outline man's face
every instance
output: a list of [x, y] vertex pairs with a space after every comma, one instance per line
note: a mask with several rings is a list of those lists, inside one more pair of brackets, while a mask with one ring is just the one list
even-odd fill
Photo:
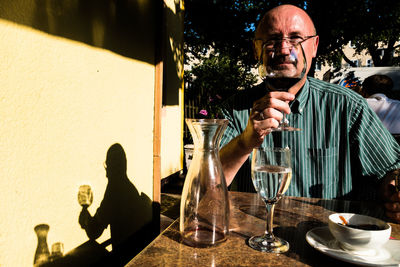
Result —
[[302, 73], [305, 73], [305, 66], [307, 65], [304, 59], [304, 52], [301, 43], [305, 41], [304, 37], [296, 35], [285, 37], [275, 37], [266, 41], [256, 40], [256, 42], [261, 42], [262, 51], [260, 57], [260, 62], [263, 67], [264, 75], [271, 78], [273, 77], [277, 78], [284, 77], [301, 77]]
[[[299, 77], [304, 67], [304, 55], [307, 63], [306, 74], [309, 71], [312, 58], [315, 57], [318, 43], [318, 36], [312, 37], [315, 33], [312, 23], [308, 16], [303, 12], [299, 12], [299, 10], [291, 8], [281, 9], [278, 8], [269, 12], [266, 17], [262, 20], [256, 33], [256, 37], [254, 43], [255, 55], [259, 61], [261, 61], [268, 71], [273, 71], [282, 77]], [[304, 54], [302, 52], [303, 47]]]

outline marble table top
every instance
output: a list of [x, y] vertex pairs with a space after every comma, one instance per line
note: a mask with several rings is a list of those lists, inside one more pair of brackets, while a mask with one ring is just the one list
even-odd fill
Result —
[[[247, 245], [248, 238], [254, 235], [261, 235], [265, 230], [266, 208], [259, 195], [252, 193], [229, 192], [231, 209], [230, 220], [230, 234], [228, 240], [216, 247], [204, 248], [193, 248], [182, 243], [179, 231], [179, 219], [175, 221], [141, 252], [132, 259], [126, 266], [264, 266], [338, 266], [346, 266], [346, 263], [323, 254], [316, 250], [307, 243], [305, 236], [308, 231], [314, 228], [328, 225], [328, 216], [335, 212], [349, 212], [384, 218], [382, 210], [378, 204], [371, 202], [346, 201], [296, 197], [283, 197], [275, 207], [274, 226], [274, 234], [290, 242], [290, 248], [288, 252], [283, 254], [273, 254], [261, 252], [254, 250]], [[392, 237], [400, 240], [400, 224], [390, 223], [392, 227]]]

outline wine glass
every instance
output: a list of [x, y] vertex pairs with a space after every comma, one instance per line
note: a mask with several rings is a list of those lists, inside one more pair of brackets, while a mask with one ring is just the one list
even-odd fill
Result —
[[252, 236], [248, 242], [250, 247], [259, 251], [267, 252], [280, 253], [288, 251], [289, 247], [289, 243], [281, 238], [273, 236], [273, 217], [275, 204], [278, 202], [289, 187], [292, 175], [291, 162], [291, 152], [290, 148], [280, 148], [260, 147], [253, 149], [251, 167], [252, 179], [255, 189], [262, 198], [266, 205], [267, 215], [266, 230], [263, 236]]
[[[298, 37], [300, 36], [291, 36], [279, 39], [272, 39], [262, 43], [261, 47], [262, 47], [261, 53], [258, 65], [258, 71], [261, 79], [265, 81], [267, 87], [273, 91], [287, 91], [301, 80], [302, 80], [306, 73], [307, 68], [307, 64], [302, 42], [303, 42], [315, 36]], [[278, 127], [276, 128], [271, 128], [270, 131], [298, 131], [302, 129], [289, 126], [289, 122], [286, 117], [286, 113], [283, 113], [283, 118]], [[259, 42], [263, 40], [255, 40]]]
[[92, 204], [93, 200], [93, 193], [90, 186], [88, 185], [82, 185], [79, 187], [78, 194], [78, 202], [82, 207], [87, 208]]
[[51, 253], [50, 257], [53, 261], [54, 260], [63, 256], [64, 250], [64, 244], [61, 242], [55, 242], [57, 243], [53, 243], [51, 247]]

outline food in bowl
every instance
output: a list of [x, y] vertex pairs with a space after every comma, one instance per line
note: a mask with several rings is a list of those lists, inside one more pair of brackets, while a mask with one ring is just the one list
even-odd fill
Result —
[[329, 216], [329, 229], [332, 234], [344, 249], [349, 250], [360, 251], [380, 248], [389, 240], [391, 232], [391, 226], [382, 220], [373, 217], [351, 213], [336, 213]]

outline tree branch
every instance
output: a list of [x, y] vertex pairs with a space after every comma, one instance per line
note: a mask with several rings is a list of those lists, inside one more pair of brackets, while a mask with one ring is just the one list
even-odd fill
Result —
[[352, 67], [357, 67], [355, 63], [350, 60], [345, 54], [342, 48], [341, 50], [340, 48], [340, 52], [342, 56], [346, 63], [347, 63]]

